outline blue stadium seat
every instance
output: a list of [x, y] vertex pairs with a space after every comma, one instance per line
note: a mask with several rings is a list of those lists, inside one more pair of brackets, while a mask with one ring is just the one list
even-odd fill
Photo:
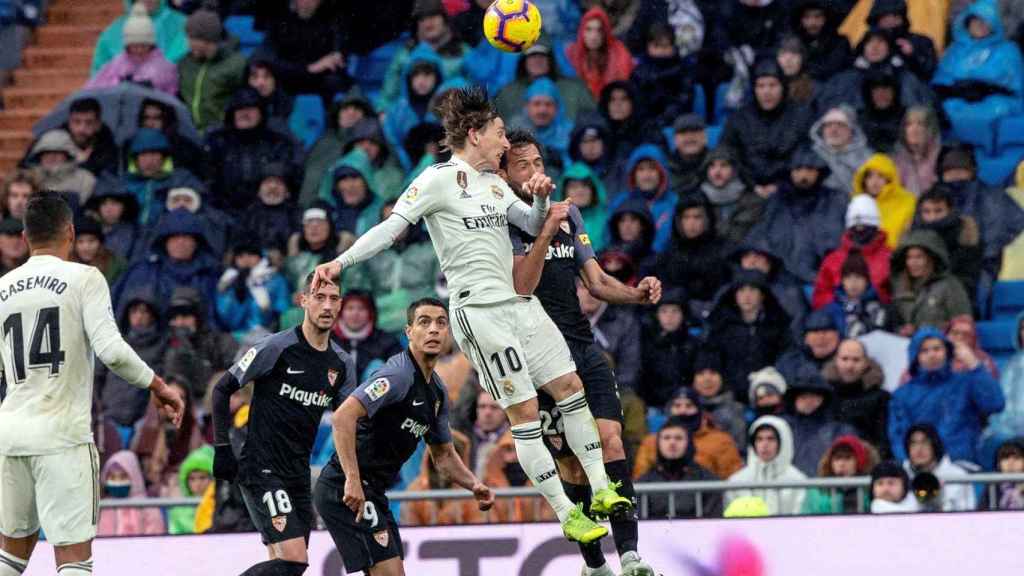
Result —
[[996, 284], [993, 290], [992, 301], [992, 317], [995, 319], [1015, 319], [1020, 312], [1024, 311], [1024, 281], [1001, 281]]
[[313, 145], [323, 132], [326, 124], [325, 113], [321, 99], [317, 94], [301, 94], [296, 96], [293, 111], [289, 119], [289, 128], [293, 135], [302, 142], [307, 150]]
[[229, 16], [224, 22], [224, 26], [227, 32], [238, 39], [240, 52], [247, 56], [251, 54], [253, 50], [263, 42], [264, 33], [254, 29], [254, 17], [245, 15]]
[[996, 152], [1001, 152], [1006, 149], [1011, 148], [1024, 147], [1024, 115], [1018, 116], [1010, 116], [999, 118], [995, 123], [995, 139], [994, 144]]
[[656, 433], [669, 417], [660, 409], [651, 407], [647, 411], [646, 420], [648, 431], [652, 433]]
[[706, 131], [708, 143], [707, 145], [709, 149], [714, 149], [717, 145], [721, 135], [722, 129], [722, 125], [718, 124], [714, 125], [708, 126]]
[[706, 96], [703, 86], [699, 84], [696, 84], [693, 89], [693, 102], [692, 109], [694, 113], [699, 115], [706, 120], [704, 121], [711, 123], [707, 117]]
[[675, 152], [674, 134], [674, 129], [670, 126], [662, 129], [662, 134], [666, 142], [667, 149], [671, 152]]
[[1002, 149], [997, 156], [987, 154], [979, 149], [975, 151], [975, 158], [978, 164], [979, 178], [985, 183], [991, 186], [1004, 186], [1012, 176], [1017, 166], [1024, 157], [1024, 146], [1013, 146]]
[[992, 154], [995, 149], [996, 131], [995, 122], [991, 121], [987, 122], [980, 121], [974, 117], [962, 119], [952, 117], [950, 119], [953, 136], [958, 140], [966, 143], [970, 143], [978, 149], [988, 154]]
[[982, 348], [991, 355], [1012, 355], [1015, 351], [1014, 340], [1016, 329], [1016, 322], [1013, 320], [996, 320], [992, 321], [985, 321], [977, 323], [979, 342]]
[[735, 110], [728, 106], [726, 100], [730, 87], [728, 83], [722, 83], [717, 86], [715, 94], [715, 106], [714, 115], [710, 122], [710, 124], [723, 125], [728, 116]]
[[368, 95], [372, 101], [381, 88], [389, 65], [394, 56], [406, 42], [407, 38], [403, 37], [378, 47], [365, 56], [358, 58], [354, 71], [350, 70], [364, 94]]

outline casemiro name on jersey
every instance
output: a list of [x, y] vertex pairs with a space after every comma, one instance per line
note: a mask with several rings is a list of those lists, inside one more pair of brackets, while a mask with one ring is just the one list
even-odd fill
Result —
[[47, 289], [59, 295], [63, 294], [68, 286], [67, 282], [63, 281], [58, 278], [47, 275], [41, 275], [19, 279], [6, 289], [0, 289], [0, 302], [6, 301], [9, 298], [21, 292], [32, 289]]

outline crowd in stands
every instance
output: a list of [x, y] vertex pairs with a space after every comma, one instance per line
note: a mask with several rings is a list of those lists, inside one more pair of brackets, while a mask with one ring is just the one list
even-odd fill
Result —
[[[389, 214], [403, 188], [425, 167], [447, 158], [431, 103], [447, 89], [483, 83], [509, 125], [530, 129], [542, 143], [547, 173], [557, 182], [555, 197], [578, 205], [602, 268], [626, 284], [654, 274], [666, 285], [658, 306], [611, 306], [578, 289], [582, 310], [615, 370], [624, 410], [624, 436], [638, 482], [728, 480], [747, 483], [871, 475], [870, 490], [741, 489], [704, 495], [702, 515], [721, 516], [731, 503], [759, 497], [771, 515], [937, 510], [1024, 509], [1024, 484], [1004, 484], [978, 498], [970, 484], [942, 484], [979, 470], [1024, 473], [1024, 315], [1004, 317], [1003, 353], [994, 358], [979, 346], [979, 322], [990, 322], [997, 283], [1024, 278], [1024, 161], [1008, 179], [985, 175], [975, 127], [1024, 116], [1024, 2], [1009, 0], [534, 0], [544, 15], [545, 36], [522, 54], [501, 54], [482, 40], [480, 21], [489, 0], [396, 0], [375, 2], [372, 10], [333, 0], [245, 1], [139, 0], [104, 31], [95, 49], [90, 81], [36, 138], [0, 189], [0, 274], [28, 258], [20, 223], [28, 196], [42, 188], [61, 191], [77, 211], [74, 259], [102, 269], [111, 286], [116, 316], [130, 345], [190, 400], [181, 430], [167, 429], [143, 394], [103, 368], [97, 371], [95, 412], [104, 497], [198, 496], [200, 507], [103, 510], [99, 529], [104, 536], [251, 529], [236, 489], [212, 481], [210, 383], [259, 337], [300, 323], [299, 281]], [[392, 248], [342, 274], [343, 308], [333, 335], [355, 356], [360, 379], [402, 348], [406, 305], [422, 296], [448, 297], [426, 230], [412, 226]], [[453, 348], [437, 368], [451, 390], [455, 446], [471, 468], [493, 487], [526, 485], [504, 416], [494, 399], [480, 390], [466, 356]], [[8, 46], [41, 20], [31, 1], [0, 1], [0, 76], [18, 63]], [[403, 505], [402, 520], [409, 524], [483, 522], [485, 517], [463, 501]], [[102, 93], [130, 85], [143, 88], [128, 128], [111, 125]], [[490, 521], [549, 520], [537, 498], [500, 501]], [[416, 490], [450, 487], [424, 455], [395, 485]], [[246, 48], [224, 25], [239, 17], [253, 22], [262, 42]], [[294, 119], [311, 102], [326, 114], [323, 130], [310, 136]], [[248, 401], [235, 395], [233, 444], [244, 442]], [[677, 493], [672, 507], [677, 518], [697, 515], [693, 493]], [[922, 504], [910, 486], [937, 479], [941, 495]], [[649, 517], [669, 516], [667, 494], [648, 501]], [[318, 441], [314, 463], [324, 464], [331, 448]]]

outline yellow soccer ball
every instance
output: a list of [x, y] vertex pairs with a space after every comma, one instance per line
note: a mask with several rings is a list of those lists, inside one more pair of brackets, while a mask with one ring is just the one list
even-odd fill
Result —
[[542, 23], [540, 11], [533, 3], [527, 0], [495, 0], [485, 12], [483, 23], [483, 31], [486, 38], [491, 45], [503, 51], [514, 53], [524, 51], [536, 42], [541, 33]]

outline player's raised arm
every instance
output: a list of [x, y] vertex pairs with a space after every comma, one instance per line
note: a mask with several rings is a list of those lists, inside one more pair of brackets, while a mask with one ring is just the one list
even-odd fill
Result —
[[565, 201], [552, 203], [541, 231], [536, 237], [530, 251], [526, 252], [522, 240], [513, 234], [513, 276], [514, 286], [517, 294], [529, 295], [535, 291], [540, 280], [548, 249], [562, 222], [567, 218], [569, 211], [569, 203]]
[[532, 206], [527, 207], [523, 202], [518, 201], [510, 203], [507, 212], [507, 217], [509, 222], [533, 236], [539, 235], [543, 228], [549, 208], [549, 196], [555, 187], [550, 178], [539, 173], [534, 175], [522, 185], [523, 191], [534, 196]]
[[391, 247], [394, 243], [410, 224], [406, 219], [396, 214], [392, 214], [389, 218], [379, 223], [358, 238], [351, 247], [333, 261], [316, 266], [315, 275], [313, 290], [317, 290], [322, 283], [332, 283], [340, 275], [341, 270], [362, 262]]

